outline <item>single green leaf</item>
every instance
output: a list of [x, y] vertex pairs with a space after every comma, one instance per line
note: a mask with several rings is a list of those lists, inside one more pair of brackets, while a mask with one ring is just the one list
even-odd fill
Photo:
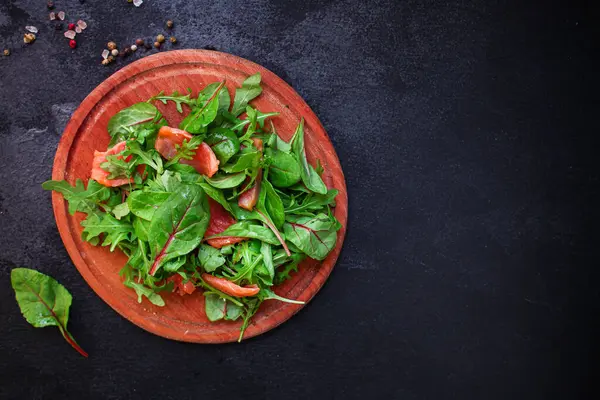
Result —
[[166, 273], [169, 275], [176, 272], [185, 264], [187, 260], [187, 256], [181, 256], [179, 257], [170, 259], [162, 264], [161, 269]]
[[309, 194], [304, 198], [302, 202], [297, 202], [285, 208], [285, 212], [288, 214], [294, 214], [313, 213], [317, 211], [321, 211], [328, 206], [335, 206], [335, 198], [339, 192], [337, 189], [329, 189], [326, 195], [316, 194]]
[[24, 317], [30, 324], [37, 328], [49, 326], [57, 326], [67, 342], [84, 357], [88, 357], [88, 354], [80, 347], [67, 329], [67, 325], [69, 316], [69, 309], [72, 303], [72, 297], [66, 288], [51, 277], [34, 270], [25, 268], [14, 268], [11, 272], [11, 284], [15, 292], [17, 302]]
[[327, 188], [321, 178], [314, 169], [308, 162], [306, 156], [304, 142], [304, 120], [302, 120], [298, 126], [291, 142], [292, 149], [296, 157], [300, 162], [301, 169], [300, 170], [302, 180], [305, 186], [312, 191], [318, 193], [323, 194], [327, 194]]
[[269, 243], [262, 242], [260, 251], [263, 256], [263, 262], [269, 275], [271, 279], [274, 278], [275, 270], [273, 262], [273, 258], [271, 245], [267, 244]]
[[257, 239], [270, 244], [277, 245], [280, 243], [274, 233], [268, 228], [258, 224], [253, 223], [250, 221], [241, 221], [232, 225], [222, 232], [216, 235], [211, 236], [208, 238], [227, 237], [240, 237]]
[[232, 173], [245, 171], [247, 169], [254, 169], [258, 167], [260, 163], [262, 152], [253, 149], [247, 148], [248, 150], [239, 153], [230, 160], [229, 164], [222, 166], [221, 170], [227, 173]]
[[205, 311], [208, 319], [212, 322], [217, 321], [222, 319], [226, 316], [227, 310], [227, 300], [221, 297], [215, 293], [209, 292], [205, 294]]
[[211, 95], [203, 105], [195, 108], [191, 112], [180, 124], [179, 128], [193, 134], [197, 134], [205, 132], [207, 126], [216, 119], [219, 108], [219, 93], [222, 89], [225, 82], [221, 82], [213, 91]]
[[260, 291], [258, 295], [261, 300], [267, 300], [272, 299], [277, 300], [288, 303], [297, 304], [306, 304], [304, 303], [306, 302], [289, 299], [279, 296], [272, 291], [268, 289], [265, 288]]
[[120, 111], [111, 118], [108, 124], [108, 132], [111, 137], [113, 137], [124, 134], [128, 136], [130, 129], [142, 124], [155, 121], [160, 114], [158, 110], [154, 105], [144, 102], [140, 103], [137, 103]]
[[[279, 284], [292, 277], [289, 275], [293, 272], [297, 272], [299, 264], [306, 258], [306, 255], [302, 253], [292, 253], [291, 257], [288, 257], [283, 251], [274, 256], [274, 262], [277, 267], [282, 266], [282, 267], [277, 269], [276, 274], [274, 281], [274, 284]], [[283, 255], [286, 258], [282, 258]]]
[[152, 265], [149, 274], [153, 276], [163, 263], [170, 259], [185, 255], [193, 250], [199, 245], [208, 226], [210, 215], [207, 199], [203, 191], [199, 186], [182, 184], [155, 212], [151, 222], [149, 239], [152, 258]]
[[336, 226], [326, 214], [319, 214], [313, 217], [307, 216], [303, 216], [292, 219], [288, 217], [289, 222], [284, 224], [284, 232], [287, 239], [310, 257], [316, 260], [323, 260], [335, 246], [337, 235]]
[[42, 188], [46, 190], [52, 190], [61, 193], [69, 205], [68, 209], [70, 214], [73, 215], [78, 211], [90, 213], [96, 210], [98, 204], [108, 199], [111, 193], [109, 188], [99, 184], [95, 181], [90, 179], [86, 189], [81, 179], [77, 179], [75, 186], [71, 186], [67, 181], [47, 181], [42, 184]]
[[136, 282], [132, 280], [128, 280], [124, 281], [124, 286], [134, 289], [138, 297], [138, 303], [141, 303], [144, 296], [153, 304], [157, 306], [161, 307], [165, 306], [165, 303], [161, 296], [155, 292], [150, 288], [140, 283]]
[[205, 181], [215, 188], [222, 189], [227, 189], [236, 187], [240, 185], [246, 179], [246, 175], [243, 171], [238, 173], [230, 174], [218, 174], [211, 178], [205, 177]]
[[223, 257], [219, 249], [213, 248], [212, 246], [201, 244], [198, 253], [198, 257], [200, 264], [206, 272], [212, 272], [214, 271], [225, 263], [225, 257]]
[[222, 165], [226, 163], [240, 150], [240, 143], [238, 138], [232, 130], [224, 128], [212, 128], [210, 131], [205, 141], [211, 148]]
[[281, 228], [285, 220], [285, 216], [283, 204], [281, 199], [272, 186], [268, 180], [263, 180], [261, 186], [261, 190], [259, 200], [263, 198], [265, 203], [261, 202], [260, 208], [262, 209], [264, 204], [264, 209], [268, 214], [273, 222], [274, 225], [279, 229]]
[[227, 300], [225, 320], [235, 321], [236, 320], [242, 315], [244, 311], [243, 307], [231, 302], [231, 301]]
[[133, 219], [133, 223], [132, 223], [135, 235], [140, 239], [146, 242], [149, 240], [149, 235], [150, 221], [137, 217]]
[[261, 80], [261, 76], [259, 72], [246, 79], [243, 83], [241, 87], [236, 89], [233, 105], [230, 113], [237, 117], [239, 115], [243, 112], [250, 101], [260, 95], [262, 91], [260, 84]]
[[191, 98], [191, 89], [188, 89], [187, 95], [179, 94], [179, 92], [175, 91], [170, 95], [164, 95], [163, 91], [156, 95], [151, 98], [146, 102], [150, 103], [153, 101], [159, 101], [166, 105], [169, 100], [175, 103], [177, 111], [180, 113], [183, 113], [182, 105], [184, 104], [190, 106], [195, 105], [196, 101], [195, 99]]
[[204, 191], [208, 196], [217, 202], [222, 206], [229, 212], [233, 214], [233, 211], [230, 204], [225, 197], [221, 190], [214, 187], [206, 183], [201, 183], [197, 185], [199, 185]]
[[168, 192], [154, 192], [137, 190], [130, 193], [127, 199], [127, 204], [131, 213], [146, 220], [151, 220], [155, 212], [169, 197], [172, 194]]
[[301, 169], [298, 160], [291, 154], [282, 151], [269, 149], [267, 150], [266, 155], [269, 162], [269, 180], [275, 187], [286, 188], [299, 182], [301, 178]]
[[130, 213], [130, 210], [127, 203], [125, 202], [116, 206], [112, 209], [113, 215], [119, 220], [124, 217]]

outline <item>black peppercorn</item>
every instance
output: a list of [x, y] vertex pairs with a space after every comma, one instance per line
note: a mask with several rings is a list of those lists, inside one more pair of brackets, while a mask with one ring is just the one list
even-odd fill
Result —
[[54, 9], [54, 2], [52, 1], [48, 1], [47, 4], [47, 8], [50, 10]]

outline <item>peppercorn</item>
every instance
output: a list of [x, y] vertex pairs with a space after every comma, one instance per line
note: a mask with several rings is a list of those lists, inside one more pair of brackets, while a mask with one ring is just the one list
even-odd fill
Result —
[[138, 38], [135, 42], [136, 45], [139, 46], [143, 46], [144, 44], [144, 40], [140, 38]]
[[47, 4], [47, 8], [50, 10], [54, 9], [54, 2], [52, 1], [48, 1]]
[[25, 34], [24, 35], [24, 40], [23, 38], [24, 43], [28, 44], [33, 42], [34, 40], [35, 42], [36, 36], [32, 33], [27, 33]]
[[107, 47], [109, 50], [113, 50], [117, 48], [117, 46], [115, 42], [111, 41], [112, 42], [108, 42]]
[[112, 56], [116, 57], [117, 56], [119, 55], [119, 51], [116, 49], [112, 49], [111, 52]]
[[75, 49], [77, 46], [77, 42], [73, 39], [69, 41], [69, 44], [70, 48]]
[[152, 45], [150, 43], [146, 43], [145, 42], [144, 47], [146, 50], [150, 50], [152, 49]]
[[168, 20], [166, 23], [166, 27], [169, 29], [172, 29], [174, 25], [173, 21], [172, 20]]
[[177, 42], [177, 41], [176, 37], [172, 36], [170, 37], [170, 41], [172, 44], [176, 44]]
[[103, 59], [101, 63], [103, 64], [101, 65], [105, 65], [105, 66], [109, 64], [111, 61], [107, 58], [108, 59]]
[[133, 44], [135, 45], [132, 45], [130, 49], [131, 49], [132, 52], [138, 51], [136, 50], [138, 49], [137, 45]]
[[154, 43], [154, 47], [158, 49], [161, 47], [161, 43], [157, 41]]
[[75, 30], [76, 26], [74, 23], [69, 23], [68, 25], [68, 29], [71, 30]]
[[63, 29], [63, 24], [61, 23], [59, 23], [55, 25], [55, 30], [60, 31]]
[[9, 49], [4, 49], [3, 54], [5, 56], [10, 56], [11, 53]]
[[165, 36], [161, 34], [160, 34], [156, 37], [156, 41], [162, 44], [163, 43], [165, 42]]

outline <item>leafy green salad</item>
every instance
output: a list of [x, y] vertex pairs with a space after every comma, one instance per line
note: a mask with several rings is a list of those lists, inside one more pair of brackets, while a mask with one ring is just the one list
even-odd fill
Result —
[[[264, 300], [301, 303], [275, 295], [273, 287], [289, 278], [304, 258], [323, 260], [335, 246], [340, 223], [333, 214], [337, 189], [327, 188], [322, 179], [323, 169], [319, 162], [314, 166], [307, 161], [304, 143], [304, 122], [300, 121], [290, 142], [284, 141], [277, 133], [271, 119], [279, 114], [273, 112], [263, 113], [248, 103], [262, 93], [260, 73], [249, 77], [237, 88], [232, 102], [224, 82], [209, 83], [195, 98], [190, 90], [186, 93], [158, 94], [147, 101], [125, 108], [112, 117], [108, 125], [110, 143], [106, 151], [95, 151], [90, 178], [85, 186], [80, 178], [72, 185], [65, 181], [46, 181], [42, 188], [61, 193], [68, 202], [69, 213], [84, 212], [82, 239], [94, 245], [106, 246], [112, 251], [119, 249], [129, 257], [120, 273], [125, 286], [134, 290], [140, 303], [145, 299], [158, 307], [166, 305], [162, 294], [170, 292], [188, 296], [200, 288], [205, 298], [205, 312], [210, 321], [241, 320], [240, 341], [250, 321]], [[174, 105], [180, 114], [188, 113], [177, 128], [171, 127], [156, 106], [157, 102]]]

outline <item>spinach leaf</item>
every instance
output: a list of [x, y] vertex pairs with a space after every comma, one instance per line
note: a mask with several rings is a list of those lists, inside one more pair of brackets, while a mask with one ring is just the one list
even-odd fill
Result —
[[308, 216], [303, 216], [296, 218], [292, 218], [288, 216], [289, 223], [284, 223], [284, 232], [287, 239], [310, 257], [316, 260], [323, 260], [335, 246], [337, 235], [336, 224], [326, 215], [322, 213], [312, 217]]
[[258, 224], [255, 224], [250, 221], [240, 221], [230, 226], [224, 231], [216, 235], [211, 236], [208, 238], [227, 237], [235, 237], [254, 238], [273, 245], [278, 245], [279, 241], [275, 235], [270, 229]]
[[205, 312], [208, 319], [212, 322], [217, 321], [222, 319], [226, 316], [227, 312], [227, 300], [212, 292], [205, 292]]
[[211, 178], [205, 177], [205, 181], [215, 188], [222, 189], [227, 189], [236, 187], [240, 185], [246, 178], [246, 173], [242, 172], [231, 174], [218, 174]]
[[158, 121], [162, 115], [154, 105], [144, 102], [141, 103], [137, 103], [120, 111], [109, 120], [108, 127], [108, 132], [111, 138], [122, 136], [124, 136], [123, 140], [129, 137], [131, 132], [131, 129], [139, 125], [154, 121]]
[[224, 128], [212, 128], [206, 139], [206, 143], [210, 146], [221, 164], [224, 164], [239, 151], [240, 145], [238, 138], [232, 130]]
[[292, 149], [297, 158], [300, 162], [301, 168], [300, 172], [302, 181], [307, 188], [316, 193], [325, 194], [327, 193], [327, 188], [320, 177], [314, 169], [308, 162], [306, 157], [304, 143], [304, 120], [302, 120], [298, 126], [291, 142]]
[[216, 119], [219, 107], [219, 93], [222, 89], [224, 85], [223, 81], [214, 90], [204, 105], [195, 109], [180, 123], [179, 128], [193, 134], [203, 133], [208, 125]]
[[281, 228], [285, 220], [285, 216], [283, 204], [281, 199], [268, 180], [262, 180], [261, 191], [259, 195], [258, 205], [259, 209], [264, 210], [272, 220], [274, 225], [279, 229]]
[[232, 173], [245, 171], [247, 169], [253, 169], [258, 167], [259, 165], [262, 154], [263, 153], [250, 148], [246, 148], [245, 151], [241, 152], [230, 160], [230, 163], [221, 167], [221, 170], [228, 173]]
[[149, 239], [149, 234], [148, 234], [150, 226], [150, 221], [141, 218], [135, 217], [132, 224], [134, 231], [135, 235], [141, 240], [145, 241], [146, 243]]
[[169, 197], [172, 194], [168, 192], [150, 192], [139, 190], [131, 192], [127, 199], [127, 204], [131, 213], [143, 219], [150, 221], [155, 212]]
[[260, 73], [256, 73], [246, 79], [243, 83], [241, 87], [236, 89], [233, 105], [230, 113], [237, 117], [239, 115], [243, 112], [250, 101], [258, 96], [262, 93], [262, 88], [260, 87], [261, 77]]
[[208, 184], [204, 183], [200, 183], [199, 185], [209, 197], [216, 201], [228, 211], [233, 214], [233, 210], [221, 190], [218, 189]]
[[99, 242], [99, 236], [104, 235], [102, 246], [110, 246], [111, 253], [121, 241], [129, 241], [134, 232], [132, 224], [124, 219], [118, 220], [110, 214], [98, 214], [94, 213], [89, 215], [81, 224], [84, 228], [82, 235], [83, 239], [89, 242], [94, 243]]
[[50, 180], [43, 183], [42, 188], [46, 190], [52, 190], [61, 193], [68, 202], [68, 211], [72, 216], [78, 211], [90, 213], [98, 209], [98, 204], [108, 199], [111, 193], [110, 189], [90, 179], [86, 189], [81, 179], [77, 179], [75, 186], [71, 186], [67, 181], [56, 181]]
[[115, 218], [119, 220], [124, 217], [130, 213], [130, 210], [127, 203], [125, 202], [114, 207], [112, 211]]
[[227, 311], [225, 316], [225, 320], [235, 321], [236, 320], [243, 314], [244, 309], [243, 307], [231, 302], [232, 301], [227, 300], [227, 306], [226, 304]]
[[205, 194], [199, 186], [182, 184], [177, 192], [172, 193], [169, 197], [155, 212], [151, 220], [149, 239], [152, 261], [152, 265], [148, 274], [153, 275], [166, 261], [189, 253], [199, 245], [208, 226], [210, 216], [208, 204]]
[[37, 328], [42, 328], [48, 326], [57, 326], [65, 340], [84, 357], [88, 357], [88, 354], [80, 347], [67, 329], [67, 325], [69, 317], [69, 309], [72, 303], [72, 297], [66, 288], [51, 277], [34, 270], [25, 268], [14, 268], [11, 272], [11, 284], [15, 292], [17, 302], [24, 317], [30, 324]]
[[[219, 106], [218, 107], [218, 113], [228, 112], [231, 102], [230, 95], [228, 90], [226, 86], [223, 86], [222, 90], [220, 90], [218, 97]], [[204, 103], [219, 86], [222, 83], [218, 82], [214, 82], [206, 86], [199, 94], [197, 101], [198, 106], [202, 106]]]
[[219, 250], [208, 245], [202, 244], [199, 249], [198, 257], [200, 264], [206, 272], [212, 272], [225, 263], [225, 258], [221, 254]]
[[283, 151], [268, 149], [266, 155], [269, 162], [269, 179], [272, 184], [277, 187], [284, 188], [291, 186], [299, 182], [301, 178], [300, 167], [298, 160], [291, 154], [283, 152]]

